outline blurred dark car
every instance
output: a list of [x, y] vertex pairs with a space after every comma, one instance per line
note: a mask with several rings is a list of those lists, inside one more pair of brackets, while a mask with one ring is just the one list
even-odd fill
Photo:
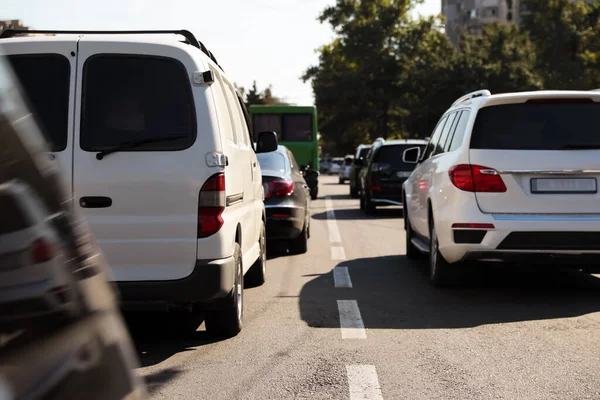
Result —
[[349, 175], [350, 187], [350, 194], [352, 198], [357, 198], [359, 194], [359, 174], [363, 164], [366, 156], [368, 152], [372, 145], [362, 145], [362, 144], [357, 147], [351, 167]]
[[306, 253], [310, 231], [310, 193], [309, 188], [291, 152], [284, 146], [280, 145], [275, 152], [257, 154], [261, 168], [266, 212], [266, 234], [268, 242], [281, 241], [286, 242], [291, 253], [296, 254]]
[[413, 147], [421, 147], [422, 152], [427, 144], [425, 140], [389, 140], [379, 139], [374, 142], [365, 159], [359, 175], [359, 186], [360, 208], [368, 214], [373, 213], [378, 206], [403, 205], [402, 192], [402, 184], [409, 178], [416, 164], [405, 163], [403, 159], [404, 150]]
[[0, 399], [145, 399], [145, 389], [134, 371], [138, 364], [133, 345], [117, 308], [117, 293], [108, 281], [109, 270], [84, 221], [72, 213], [72, 201], [66, 194], [58, 168], [33, 115], [28, 109], [5, 59], [0, 58]]

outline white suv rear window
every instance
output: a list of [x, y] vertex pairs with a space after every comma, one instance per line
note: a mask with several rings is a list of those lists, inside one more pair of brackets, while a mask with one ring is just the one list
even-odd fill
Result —
[[471, 149], [530, 150], [560, 150], [594, 148], [600, 148], [600, 125], [598, 124], [600, 112], [600, 103], [595, 103], [587, 99], [578, 99], [572, 102], [545, 101], [538, 103], [527, 103], [493, 106], [480, 109], [476, 117], [471, 138]]
[[194, 105], [190, 84], [184, 66], [176, 60], [158, 57], [117, 55], [96, 55], [87, 60], [84, 69], [82, 124], [81, 125], [81, 149], [89, 151], [100, 151], [131, 142], [135, 142], [155, 138], [175, 138], [173, 139], [147, 143], [125, 150], [134, 151], [181, 150], [192, 146], [196, 137], [196, 125]]

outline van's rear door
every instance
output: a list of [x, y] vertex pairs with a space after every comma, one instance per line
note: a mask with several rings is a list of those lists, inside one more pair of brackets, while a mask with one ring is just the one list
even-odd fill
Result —
[[198, 202], [200, 188], [213, 171], [206, 167], [205, 152], [197, 148], [214, 149], [214, 144], [199, 143], [211, 139], [196, 134], [204, 131], [209, 118], [205, 107], [195, 108], [193, 89], [203, 93], [208, 87], [191, 87], [191, 75], [194, 68], [192, 59], [180, 47], [160, 44], [137, 43], [129, 39], [83, 36], [79, 44], [77, 99], [82, 99], [76, 108], [74, 168], [74, 193], [76, 206], [82, 210], [118, 281], [174, 280], [188, 276], [194, 269], [197, 254]]
[[51, 41], [42, 41], [38, 38], [34, 37], [21, 38], [2, 41], [2, 50], [9, 60], [19, 80], [29, 106], [35, 115], [49, 143], [52, 153], [49, 157], [53, 158], [58, 163], [65, 176], [64, 183], [72, 196], [73, 146], [73, 117], [76, 61], [77, 37], [58, 37]]
[[374, 185], [380, 187], [380, 190], [375, 194], [376, 198], [385, 199], [400, 202], [402, 202], [402, 185], [411, 174], [415, 164], [408, 164], [403, 162], [403, 153], [407, 148], [416, 147], [414, 144], [394, 144], [392, 145], [384, 145], [380, 147], [375, 156], [372, 167], [373, 181]]
[[600, 138], [598, 120], [600, 103], [581, 96], [576, 98], [563, 98], [537, 99], [516, 104], [496, 105], [480, 109], [476, 117], [471, 139], [470, 163], [498, 170], [506, 187], [506, 192], [476, 192], [476, 197], [480, 210], [487, 213], [592, 214], [600, 214]]

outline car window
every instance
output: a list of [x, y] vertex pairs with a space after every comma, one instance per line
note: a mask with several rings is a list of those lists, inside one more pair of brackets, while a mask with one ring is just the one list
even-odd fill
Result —
[[64, 56], [57, 54], [37, 54], [33, 55], [15, 55], [9, 56], [9, 60], [21, 84], [25, 97], [29, 101], [29, 105], [41, 126], [52, 151], [59, 152], [66, 149], [68, 137], [68, 118], [70, 79], [70, 63]]
[[436, 147], [443, 129], [447, 119], [447, 115], [440, 120], [435, 129], [431, 137], [423, 155], [422, 160], [428, 159], [432, 154]]
[[245, 126], [241, 112], [239, 109], [238, 102], [235, 95], [233, 87], [227, 82], [223, 78], [222, 82], [230, 117], [231, 119], [234, 130], [235, 143], [237, 143], [240, 145], [247, 145]]
[[458, 113], [455, 112], [449, 115], [447, 120], [442, 131], [440, 138], [435, 148], [434, 155], [440, 154], [444, 153], [444, 146], [450, 133], [451, 133], [455, 126], [456, 117]]
[[0, 210], [2, 210], [2, 224], [0, 224], [0, 234], [7, 234], [19, 231], [31, 227], [32, 225], [17, 202], [12, 194], [0, 193]]
[[275, 131], [278, 135], [278, 139], [282, 141], [282, 124], [281, 115], [277, 114], [254, 114], [253, 119], [253, 129], [256, 141], [258, 138], [258, 134], [261, 132], [270, 132]]
[[262, 171], [275, 171], [285, 173], [286, 169], [286, 162], [285, 158], [281, 153], [277, 152], [270, 152], [266, 153], [258, 153], [257, 156]]
[[285, 141], [313, 141], [313, 116], [310, 114], [284, 114], [282, 118], [283, 129], [281, 139]]
[[446, 146], [449, 152], [458, 149], [461, 145], [463, 141], [464, 136], [466, 132], [466, 127], [469, 120], [470, 114], [470, 110], [464, 110], [461, 114], [458, 121], [456, 129], [454, 131], [452, 138], [447, 142]]
[[360, 150], [358, 157], [359, 159], [362, 158], [366, 157], [366, 156], [368, 153], [370, 148], [364, 148]]
[[236, 92], [236, 96], [243, 116], [246, 129], [246, 140], [251, 146], [253, 150], [254, 148], [252, 144], [253, 142], [252, 128], [250, 122], [250, 117], [247, 109], [242, 98], [238, 92]]
[[194, 143], [196, 136], [196, 127], [194, 105], [190, 84], [185, 68], [176, 60], [156, 57], [109, 55], [93, 56], [85, 62], [83, 73], [83, 104], [81, 128], [81, 149], [88, 151], [99, 151], [124, 143], [159, 137], [178, 137], [178, 139], [145, 144], [123, 151], [178, 150], [188, 148]]
[[471, 149], [534, 150], [556, 150], [585, 148], [600, 146], [600, 140], [597, 133], [597, 122], [600, 111], [600, 103], [524, 103], [493, 106], [480, 109], [476, 117], [471, 138]]
[[[414, 164], [405, 163], [402, 156], [404, 151], [409, 148], [416, 147], [414, 144], [400, 144], [398, 145], [389, 145], [381, 146], [375, 155], [373, 162], [377, 164], [380, 168], [387, 169], [392, 169], [398, 171], [412, 171], [414, 168]], [[422, 151], [426, 145], [419, 146]]]

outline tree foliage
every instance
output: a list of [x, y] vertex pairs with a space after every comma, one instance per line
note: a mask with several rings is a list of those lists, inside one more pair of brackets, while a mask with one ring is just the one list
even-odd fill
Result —
[[285, 102], [281, 98], [273, 96], [272, 91], [272, 87], [269, 85], [264, 91], [260, 92], [257, 87], [256, 81], [254, 81], [252, 87], [247, 91], [242, 87], [239, 88], [240, 92], [245, 98], [246, 106], [248, 107], [251, 105], [289, 105], [289, 103]]
[[[409, 0], [338, 0], [334, 6], [326, 8], [319, 17], [320, 21], [331, 25], [337, 37], [319, 50], [319, 64], [308, 68], [303, 76], [304, 81], [311, 80], [319, 116], [319, 127], [325, 151], [339, 153], [352, 152], [357, 144], [373, 141], [376, 137], [424, 137], [429, 135], [440, 116], [455, 99], [468, 92], [484, 88], [496, 93], [547, 88], [600, 88], [600, 42], [597, 34], [599, 5], [573, 4], [567, 0], [528, 0], [535, 16], [526, 21], [524, 28], [510, 24], [488, 25], [479, 36], [463, 33], [460, 38], [460, 48], [455, 47], [441, 29], [442, 17], [411, 19], [408, 13], [414, 4]], [[572, 61], [561, 63], [570, 50]]]

